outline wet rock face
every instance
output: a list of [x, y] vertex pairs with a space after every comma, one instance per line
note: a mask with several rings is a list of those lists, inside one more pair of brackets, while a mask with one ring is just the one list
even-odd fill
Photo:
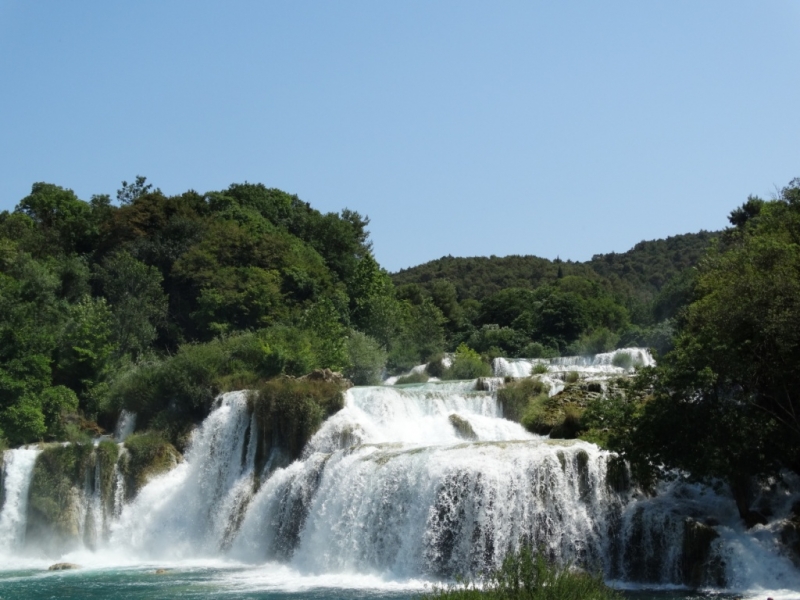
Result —
[[47, 568], [50, 571], [57, 571], [78, 569], [81, 568], [78, 564], [63, 562], [59, 563], [56, 563]]
[[454, 413], [449, 416], [449, 420], [459, 437], [466, 440], [477, 440], [478, 437], [471, 425], [468, 421], [457, 414]]
[[125, 444], [126, 452], [122, 458], [120, 468], [125, 478], [125, 489], [127, 500], [133, 499], [144, 485], [152, 478], [173, 468], [183, 460], [182, 455], [168, 442], [155, 434], [134, 434], [129, 437]]
[[779, 538], [785, 554], [788, 556], [796, 567], [800, 568], [800, 502], [796, 502], [792, 508], [790, 517], [784, 520], [780, 528], [780, 534]]
[[58, 552], [62, 549], [80, 546], [82, 529], [81, 514], [82, 499], [81, 493], [86, 481], [94, 466], [94, 457], [92, 445], [75, 445], [67, 446], [54, 446], [44, 449], [36, 461], [30, 486], [26, 537], [28, 542], [39, 546], [47, 553]]
[[695, 588], [703, 586], [725, 587], [725, 564], [713, 551], [712, 543], [720, 536], [712, 527], [689, 518], [684, 521], [684, 530], [681, 566], [683, 582], [687, 585]]

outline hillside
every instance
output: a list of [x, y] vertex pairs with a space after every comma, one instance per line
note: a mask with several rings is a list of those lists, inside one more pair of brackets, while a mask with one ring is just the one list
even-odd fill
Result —
[[460, 301], [467, 299], [482, 300], [509, 287], [532, 289], [554, 282], [559, 276], [559, 268], [562, 276], [578, 276], [601, 282], [606, 289], [618, 295], [633, 296], [643, 300], [652, 300], [667, 282], [683, 270], [696, 264], [718, 232], [701, 232], [673, 236], [666, 239], [640, 242], [627, 252], [594, 255], [589, 262], [550, 260], [534, 256], [476, 257], [458, 257], [446, 256], [393, 274], [392, 279], [396, 286], [415, 283], [427, 288], [434, 280], [445, 279], [455, 286]]

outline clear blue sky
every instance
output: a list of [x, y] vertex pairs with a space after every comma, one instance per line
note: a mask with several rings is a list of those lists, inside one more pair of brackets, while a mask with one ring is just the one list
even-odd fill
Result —
[[800, 1], [729, 1], [483, 2], [457, 1], [238, 1], [34, 2], [0, 0], [0, 209], [12, 209], [37, 180], [72, 188], [84, 200], [96, 193], [114, 194], [121, 181], [142, 174], [166, 193], [217, 190], [245, 180], [291, 191], [324, 212], [350, 208], [369, 215], [376, 258], [391, 271], [443, 256], [527, 254], [586, 261], [592, 254], [626, 250], [641, 240], [725, 226], [727, 214], [751, 193], [767, 197], [800, 173]]

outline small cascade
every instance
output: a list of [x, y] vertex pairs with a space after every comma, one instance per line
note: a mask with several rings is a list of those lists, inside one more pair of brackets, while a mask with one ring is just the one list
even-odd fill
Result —
[[118, 443], [124, 442], [135, 430], [137, 414], [123, 409], [120, 413], [114, 432], [114, 441]]
[[253, 490], [256, 436], [248, 434], [253, 421], [247, 410], [247, 392], [232, 392], [220, 397], [217, 407], [193, 435], [184, 462], [168, 473], [156, 478], [143, 488], [133, 502], [123, 507], [119, 520], [112, 527], [110, 546], [147, 557], [180, 558], [191, 556], [217, 556], [233, 534], [230, 524], [239, 520]]
[[2, 487], [2, 502], [0, 506], [0, 554], [16, 552], [20, 550], [24, 544], [27, 519], [27, 513], [28, 495], [36, 459], [40, 451], [35, 448], [23, 448], [12, 450], [7, 450], [2, 455], [2, 476], [0, 480]]

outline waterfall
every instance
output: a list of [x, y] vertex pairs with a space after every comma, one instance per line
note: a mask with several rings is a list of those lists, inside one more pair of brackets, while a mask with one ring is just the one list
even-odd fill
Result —
[[247, 392], [235, 392], [221, 395], [217, 407], [193, 436], [184, 462], [163, 476], [159, 477], [143, 488], [132, 503], [123, 507], [119, 520], [112, 526], [110, 546], [141, 556], [177, 559], [192, 556], [211, 556], [219, 554], [228, 536], [232, 535], [230, 525], [239, 519], [237, 513], [244, 510], [252, 492], [256, 438], [247, 434], [253, 421], [247, 409]]
[[19, 550], [24, 544], [28, 498], [28, 493], [35, 463], [39, 449], [23, 449], [8, 450], [2, 454], [2, 476], [0, 480], [2, 487], [2, 503], [0, 507], [0, 553], [10, 553]]
[[124, 442], [126, 438], [134, 432], [136, 423], [136, 413], [127, 411], [123, 409], [120, 413], [114, 432], [114, 441], [119, 442]]
[[493, 360], [493, 369], [496, 376], [503, 377], [508, 376], [518, 378], [527, 377], [531, 375], [535, 366], [540, 365], [546, 367], [548, 374], [575, 371], [582, 375], [594, 378], [600, 378], [627, 374], [635, 367], [655, 366], [655, 362], [648, 349], [641, 348], [623, 348], [611, 352], [585, 356], [560, 357], [549, 359], [510, 359], [499, 357]]
[[[266, 449], [247, 391], [220, 395], [209, 416], [192, 434], [183, 462], [163, 474], [152, 476], [132, 499], [126, 495], [127, 452], [121, 443], [116, 463], [100, 462], [98, 449], [74, 453], [86, 465], [75, 518], [81, 522], [75, 535], [87, 549], [141, 563], [222, 557], [256, 565], [279, 560], [301, 573], [319, 575], [354, 572], [404, 580], [474, 574], [498, 565], [507, 552], [529, 544], [558, 560], [603, 573], [608, 580], [629, 584], [705, 586], [720, 589], [800, 589], [800, 577], [780, 541], [795, 503], [800, 499], [800, 481], [788, 476], [768, 494], [773, 522], [745, 530], [727, 490], [674, 480], [660, 485], [654, 494], [645, 494], [632, 485], [626, 465], [612, 454], [581, 440], [550, 440], [503, 418], [492, 381], [465, 381], [351, 388], [345, 392], [344, 407], [323, 423], [304, 448], [300, 459], [288, 464], [277, 447]], [[0, 551], [8, 552], [24, 544], [26, 496], [38, 450], [12, 450], [5, 453], [3, 485], [5, 500], [0, 511]], [[612, 372], [613, 353], [571, 363], [551, 365], [554, 380], [561, 368], [602, 369], [593, 373]]]

